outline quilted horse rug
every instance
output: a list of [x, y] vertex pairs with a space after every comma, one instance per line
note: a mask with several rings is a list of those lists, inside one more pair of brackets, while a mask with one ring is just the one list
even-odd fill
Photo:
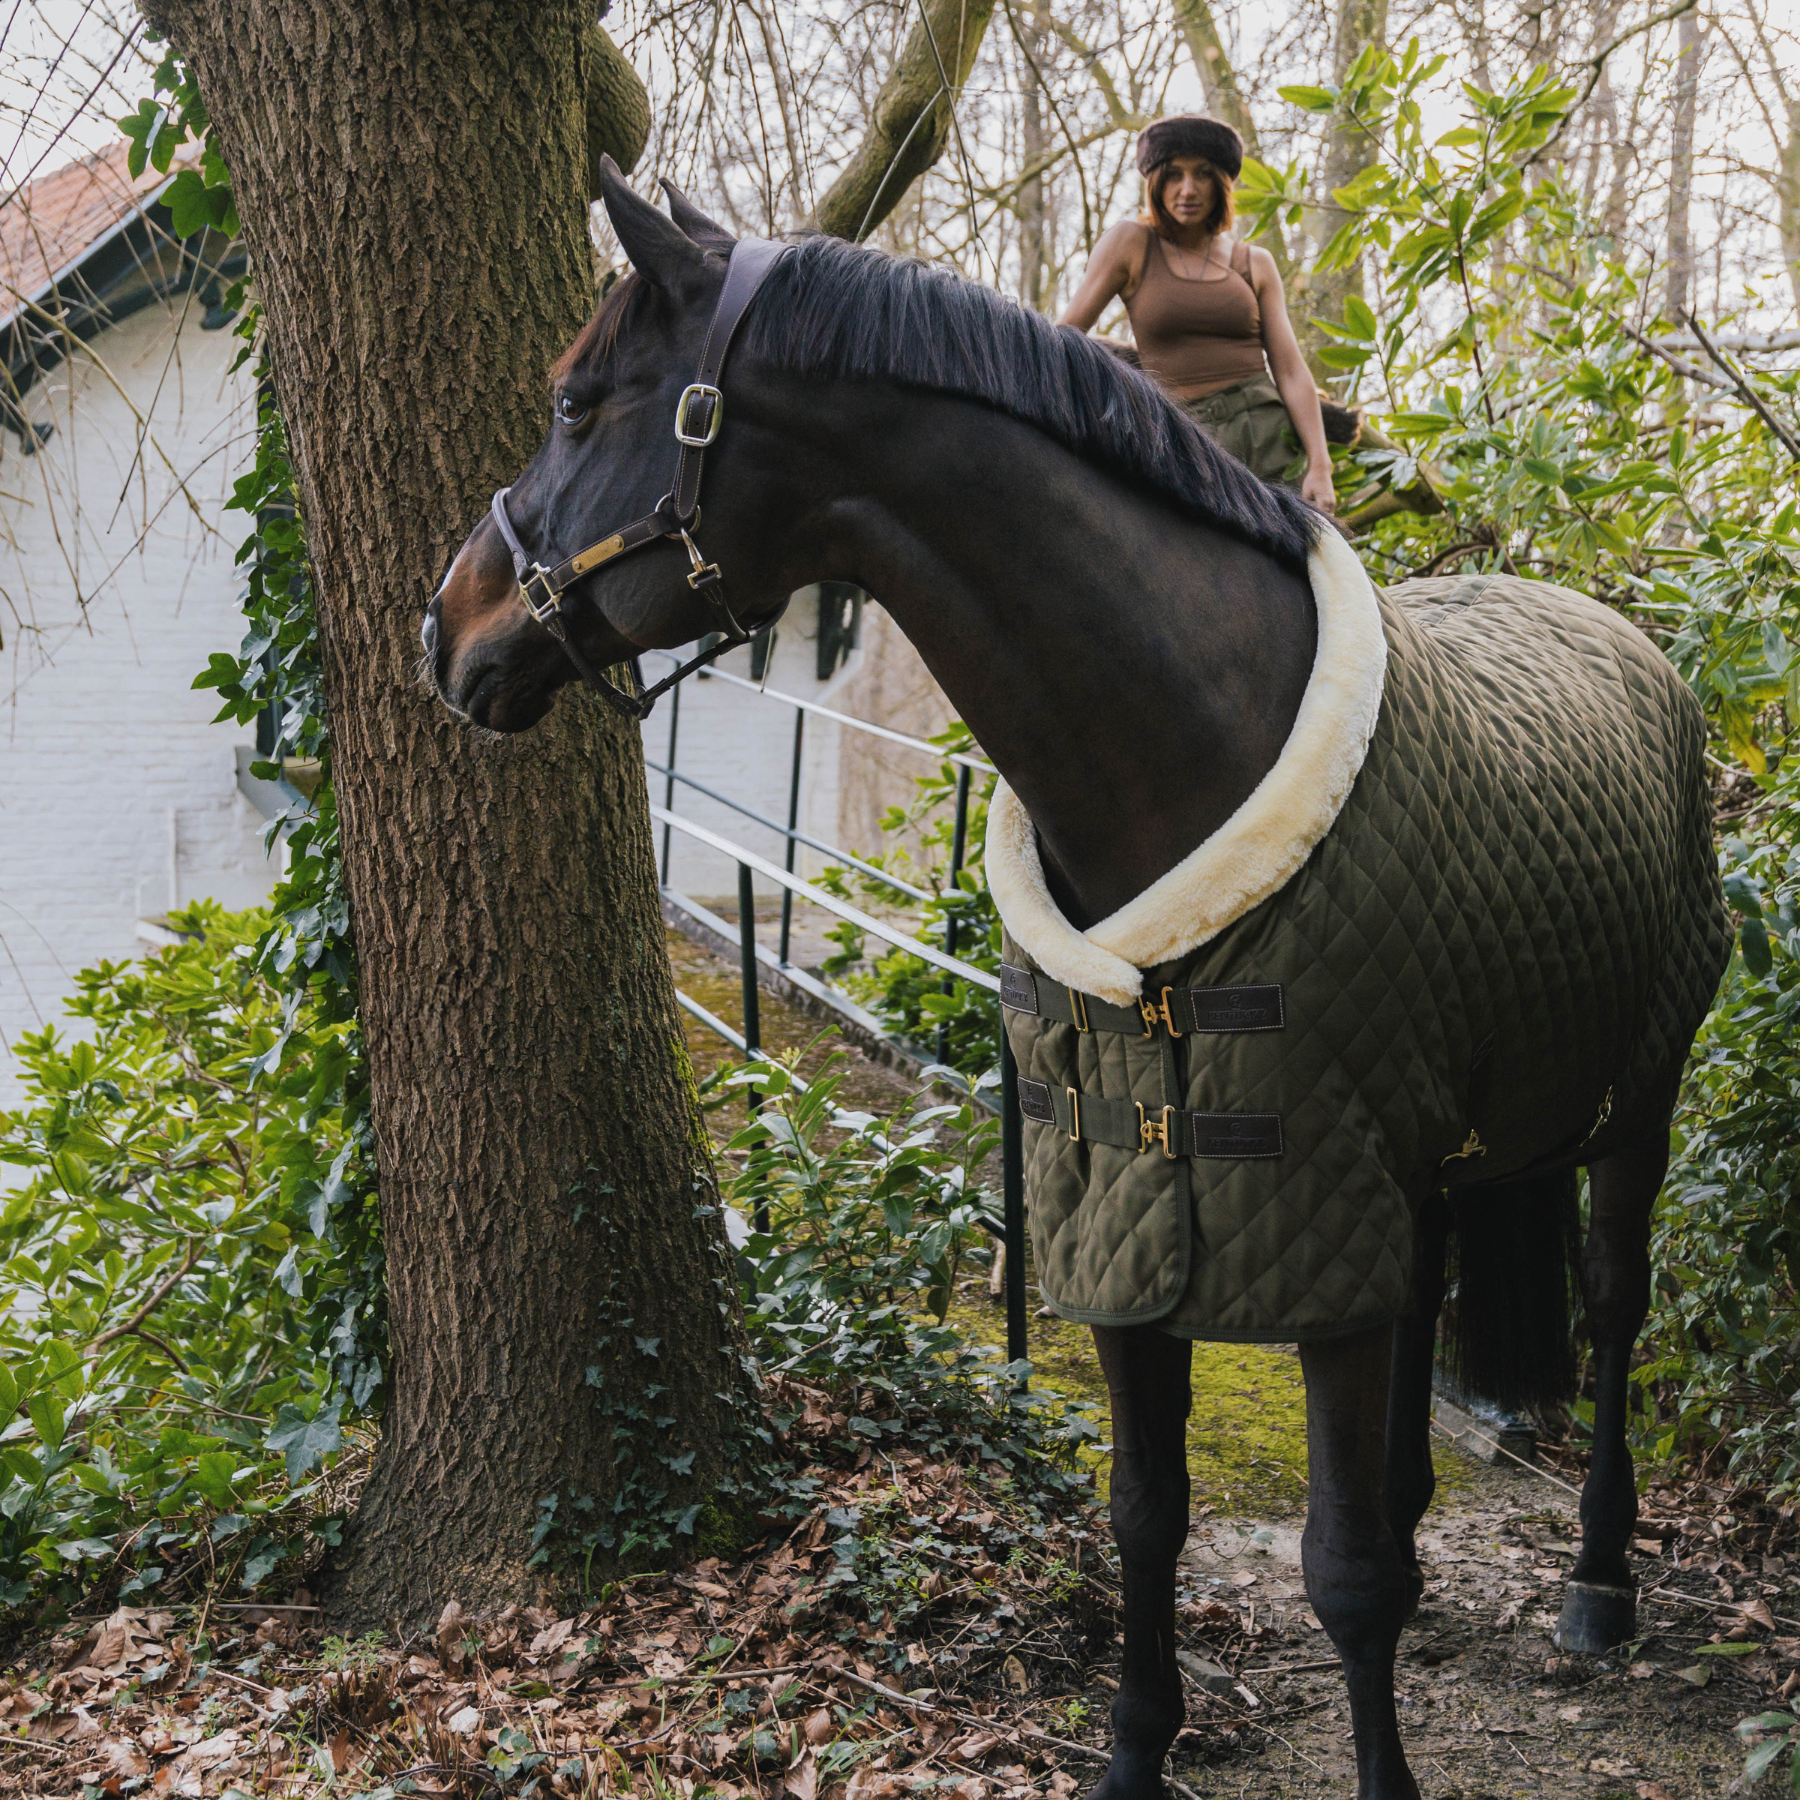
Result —
[[1084, 933], [1069, 925], [1048, 892], [1030, 819], [1003, 783], [990, 808], [985, 865], [1005, 931], [1002, 999], [1026, 1117], [1026, 1194], [1044, 1299], [1064, 1318], [1224, 1341], [1298, 1341], [1369, 1328], [1398, 1314], [1409, 1286], [1414, 1206], [1436, 1187], [1482, 1183], [1594, 1160], [1663, 1108], [1730, 951], [1712, 843], [1700, 706], [1645, 636], [1605, 606], [1553, 584], [1489, 576], [1420, 580], [1378, 594], [1349, 547], [1327, 530], [1309, 563], [1319, 626], [1315, 670], [1281, 758], [1233, 818], [1134, 900]]

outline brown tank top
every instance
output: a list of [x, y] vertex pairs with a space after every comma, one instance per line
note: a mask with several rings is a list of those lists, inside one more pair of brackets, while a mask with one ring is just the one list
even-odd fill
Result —
[[1205, 397], [1245, 378], [1267, 374], [1257, 296], [1249, 278], [1249, 252], [1243, 242], [1232, 243], [1228, 273], [1201, 280], [1177, 275], [1168, 263], [1161, 234], [1146, 227], [1150, 239], [1141, 280], [1126, 306], [1142, 365], [1167, 390], [1184, 399]]

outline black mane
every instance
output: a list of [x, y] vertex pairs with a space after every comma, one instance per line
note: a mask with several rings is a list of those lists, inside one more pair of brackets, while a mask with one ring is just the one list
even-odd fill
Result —
[[821, 236], [804, 239], [773, 273], [742, 326], [743, 350], [803, 377], [882, 380], [976, 400], [1047, 433], [1074, 452], [1301, 571], [1320, 521], [1298, 497], [1267, 485], [1217, 448], [1155, 384], [1090, 339], [946, 268]]

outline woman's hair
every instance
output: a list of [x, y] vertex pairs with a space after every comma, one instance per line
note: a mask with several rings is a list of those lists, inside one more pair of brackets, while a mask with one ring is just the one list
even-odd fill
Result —
[[[1157, 164], [1145, 175], [1145, 204], [1137, 222], [1155, 229], [1164, 239], [1173, 239], [1177, 232], [1176, 222], [1163, 203], [1163, 188], [1167, 180], [1177, 172], [1171, 159]], [[1199, 173], [1211, 179], [1214, 190], [1214, 202], [1201, 227], [1210, 237], [1230, 231], [1235, 221], [1235, 184], [1231, 178], [1205, 158], [1196, 158]]]

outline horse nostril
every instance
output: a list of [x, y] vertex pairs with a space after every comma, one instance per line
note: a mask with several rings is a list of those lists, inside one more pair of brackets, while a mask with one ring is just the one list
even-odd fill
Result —
[[434, 598], [427, 610], [421, 628], [421, 642], [427, 656], [435, 656], [439, 630], [438, 622], [439, 602]]

